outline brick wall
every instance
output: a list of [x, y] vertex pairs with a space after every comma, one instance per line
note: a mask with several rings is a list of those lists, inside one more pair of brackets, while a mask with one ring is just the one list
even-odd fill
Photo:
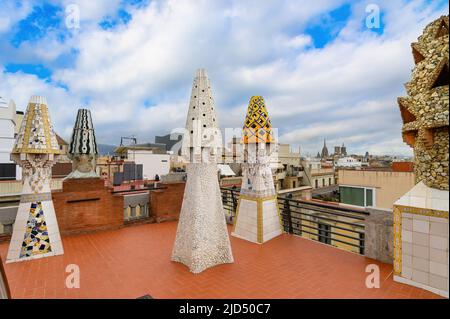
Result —
[[123, 226], [123, 197], [120, 195], [113, 195], [108, 188], [104, 186], [104, 181], [99, 178], [88, 178], [86, 179], [68, 179], [63, 182], [63, 189], [52, 193], [53, 200], [59, 227], [61, 235], [66, 235], [111, 229], [116, 229]]
[[151, 214], [156, 220], [156, 222], [161, 222], [171, 220], [178, 220], [181, 209], [183, 198], [185, 185], [184, 181], [179, 183], [175, 183], [161, 184], [159, 185], [165, 189], [157, 190], [153, 190], [150, 192]]
[[58, 162], [53, 165], [52, 168], [52, 177], [54, 178], [58, 178], [65, 177], [71, 173], [72, 171], [72, 163], [64, 163]]
[[392, 165], [392, 171], [399, 172], [414, 172], [414, 163], [412, 162], [393, 162]]

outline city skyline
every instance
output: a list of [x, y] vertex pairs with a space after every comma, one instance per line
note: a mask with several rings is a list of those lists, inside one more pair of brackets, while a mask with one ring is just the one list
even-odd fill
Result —
[[154, 136], [169, 133], [173, 128], [184, 127], [192, 77], [198, 67], [206, 67], [210, 76], [221, 128], [241, 127], [249, 97], [261, 94], [266, 100], [273, 126], [279, 129], [279, 142], [291, 144], [295, 150], [300, 146], [303, 154], [316, 155], [326, 137], [328, 148], [345, 143], [350, 153], [382, 155], [412, 155], [412, 151], [401, 139], [401, 122], [396, 99], [404, 94], [403, 83], [408, 81], [413, 64], [409, 45], [426, 24], [449, 10], [446, 1], [376, 2], [380, 12], [380, 24], [373, 28], [367, 28], [366, 19], [373, 9], [367, 1], [322, 1], [300, 5], [296, 1], [268, 2], [253, 7], [252, 3], [185, 1], [171, 2], [147, 1], [50, 1], [9, 1], [0, 3], [0, 95], [15, 100], [18, 110], [24, 111], [29, 96], [36, 94], [47, 96], [56, 131], [65, 138], [69, 137], [77, 108], [86, 106], [92, 111], [99, 143], [117, 145], [121, 136], [136, 135], [141, 142], [152, 142]]

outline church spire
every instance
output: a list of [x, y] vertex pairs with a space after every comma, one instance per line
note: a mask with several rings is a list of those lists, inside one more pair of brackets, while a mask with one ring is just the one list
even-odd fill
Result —
[[330, 157], [329, 156], [329, 154], [328, 149], [326, 145], [326, 139], [324, 139], [324, 142], [321, 154], [321, 157], [322, 159]]

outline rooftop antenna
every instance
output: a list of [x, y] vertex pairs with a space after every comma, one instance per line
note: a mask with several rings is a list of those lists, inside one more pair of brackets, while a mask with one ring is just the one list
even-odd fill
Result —
[[131, 135], [133, 136], [125, 137], [121, 137], [121, 139], [120, 146], [124, 146], [123, 141], [126, 140], [130, 140], [132, 141], [132, 145], [136, 145], [137, 143], [137, 139], [135, 135]]

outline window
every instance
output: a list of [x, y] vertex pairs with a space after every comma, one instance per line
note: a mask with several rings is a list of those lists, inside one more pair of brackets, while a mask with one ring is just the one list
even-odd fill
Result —
[[318, 181], [316, 178], [315, 183], [315, 188], [318, 188]]
[[364, 206], [373, 206], [373, 190], [371, 189], [366, 189], [366, 205]]
[[340, 193], [340, 202], [342, 203], [360, 206], [364, 206], [364, 188], [346, 187], [339, 187]]
[[332, 182], [330, 177], [329, 180], [328, 184], [331, 185], [332, 185]]
[[325, 179], [322, 179], [322, 185], [323, 187], [326, 186], [325, 183]]
[[15, 180], [16, 178], [16, 164], [12, 163], [0, 163], [0, 180]]
[[340, 198], [340, 202], [346, 204], [359, 206], [364, 207], [368, 207], [375, 206], [374, 194], [374, 190], [371, 188], [359, 187], [339, 186]]
[[318, 231], [319, 236], [319, 241], [326, 244], [331, 245], [331, 235], [330, 230], [331, 232], [331, 227], [330, 225], [319, 222], [318, 225], [319, 230]]
[[296, 181], [293, 181], [292, 188], [296, 188]]
[[364, 233], [360, 233], [359, 236], [360, 240], [359, 241], [360, 249], [359, 247], [359, 252], [362, 256], [363, 255], [365, 254], [364, 249], [364, 245], [365, 235]]

